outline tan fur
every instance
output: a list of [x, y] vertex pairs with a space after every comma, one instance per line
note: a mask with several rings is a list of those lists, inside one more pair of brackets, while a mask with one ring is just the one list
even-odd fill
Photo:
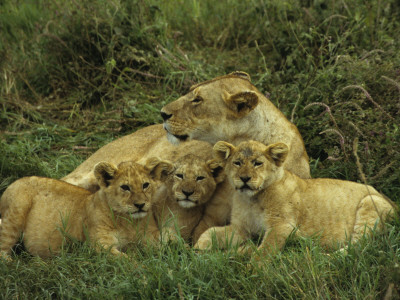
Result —
[[93, 171], [100, 187], [96, 193], [92, 193], [82, 188], [54, 179], [37, 177], [26, 177], [18, 180], [9, 186], [1, 197], [0, 204], [0, 212], [3, 218], [0, 234], [0, 256], [8, 258], [12, 248], [22, 234], [24, 243], [27, 249], [31, 254], [46, 257], [59, 253], [64, 241], [70, 239], [85, 241], [87, 237], [99, 249], [105, 248], [110, 250], [112, 254], [119, 255], [121, 250], [130, 243], [139, 241], [145, 234], [147, 239], [154, 240], [159, 238], [159, 232], [153, 216], [150, 211], [151, 205], [150, 200], [160, 184], [159, 179], [165, 178], [166, 174], [172, 171], [172, 165], [156, 158], [150, 158], [144, 166], [133, 162], [123, 162], [116, 167], [112, 164], [104, 162], [98, 163]]
[[170, 140], [176, 142], [180, 140], [202, 140], [213, 144], [220, 140], [227, 141], [235, 145], [243, 141], [251, 139], [267, 144], [282, 142], [288, 144], [291, 150], [285, 164], [285, 168], [303, 178], [310, 178], [309, 162], [302, 138], [297, 128], [263, 95], [257, 89], [250, 81], [250, 77], [245, 72], [235, 72], [228, 75], [219, 77], [193, 86], [189, 93], [163, 107], [161, 111], [164, 121], [164, 127], [167, 131]]
[[101, 148], [92, 155], [72, 172], [61, 179], [67, 182], [82, 187], [91, 191], [96, 191], [99, 187], [92, 170], [96, 164], [102, 161], [106, 161], [116, 165], [124, 161], [136, 161], [142, 163], [147, 159], [154, 156], [164, 159], [173, 161], [189, 153], [207, 152], [211, 151], [212, 147], [208, 143], [199, 141], [192, 141], [178, 145], [173, 145], [168, 141], [162, 125], [152, 125], [139, 130], [131, 134], [115, 140]]
[[253, 236], [265, 233], [259, 249], [266, 252], [275, 251], [283, 246], [287, 237], [296, 229], [296, 234], [302, 236], [320, 235], [320, 240], [323, 245], [330, 247], [340, 246], [349, 241], [356, 241], [376, 225], [379, 230], [387, 217], [395, 215], [395, 206], [391, 201], [377, 191], [371, 186], [348, 181], [329, 179], [302, 179], [290, 172], [282, 168], [289, 150], [286, 144], [280, 143], [267, 146], [254, 141], [240, 143], [237, 147], [225, 142], [218, 142], [214, 148], [216, 156], [226, 161], [225, 172], [231, 184], [236, 190], [232, 208], [231, 225], [226, 227], [212, 228], [203, 233], [195, 247], [202, 249], [209, 247], [212, 242], [212, 236], [215, 232], [220, 248], [233, 234], [232, 244], [239, 244]]
[[[106, 159], [109, 163], [117, 164], [124, 160], [133, 160], [142, 163], [146, 161], [149, 157], [156, 156], [174, 162], [188, 154], [193, 153], [203, 159], [203, 163], [212, 157], [212, 147], [209, 143], [202, 141], [188, 141], [174, 145], [169, 142], [162, 125], [154, 125], [139, 130], [127, 136], [118, 139], [102, 147], [71, 173], [62, 179], [72, 184], [77, 185], [94, 192], [100, 187], [92, 171], [95, 164]], [[224, 225], [229, 222], [231, 210], [231, 201], [228, 195], [232, 194], [232, 189], [229, 183], [225, 181], [218, 185], [212, 197], [204, 208], [203, 215], [195, 230], [192, 231], [192, 240], [197, 240], [201, 233], [210, 227]], [[184, 215], [182, 218], [178, 216], [179, 228], [193, 228], [193, 220], [198, 218], [198, 214], [194, 212], [193, 217], [187, 218], [195, 209], [184, 210], [179, 207], [174, 207], [169, 203], [166, 207], [173, 210], [175, 215], [183, 211]], [[167, 194], [165, 185], [158, 195], [162, 195], [157, 197], [157, 201], [161, 206], [160, 201], [164, 197], [167, 202], [166, 194], [163, 195], [164, 190]], [[171, 216], [165, 215], [164, 222]], [[187, 232], [181, 232], [186, 238]], [[188, 164], [186, 169], [190, 170], [191, 168]]]
[[155, 195], [153, 209], [156, 217], [165, 234], [166, 239], [175, 239], [178, 229], [182, 238], [187, 241], [197, 241], [198, 237], [209, 227], [226, 225], [228, 223], [230, 214], [230, 205], [229, 196], [234, 191], [227, 182], [221, 182], [225, 179], [221, 169], [213, 160], [206, 160], [211, 157], [211, 152], [199, 156], [192, 154], [187, 154], [174, 162], [174, 171]]

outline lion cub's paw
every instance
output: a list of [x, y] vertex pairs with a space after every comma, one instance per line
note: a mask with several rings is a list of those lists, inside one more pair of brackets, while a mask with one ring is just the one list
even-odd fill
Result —
[[203, 234], [199, 239], [195, 245], [194, 244], [194, 249], [203, 250], [210, 249], [212, 245], [212, 241], [209, 237], [209, 236]]

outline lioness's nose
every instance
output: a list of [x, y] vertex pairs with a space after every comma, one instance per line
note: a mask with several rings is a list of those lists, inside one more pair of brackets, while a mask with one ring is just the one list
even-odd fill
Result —
[[172, 116], [172, 114], [168, 114], [164, 112], [161, 111], [161, 116], [163, 119], [165, 121], [171, 118]]
[[182, 193], [187, 197], [188, 197], [194, 193], [193, 191], [189, 192], [182, 190]]
[[240, 177], [241, 180], [245, 183], [246, 183], [252, 178], [250, 177]]
[[138, 204], [136, 203], [134, 204], [136, 208], [137, 207], [139, 210], [142, 209], [145, 205], [145, 203]]

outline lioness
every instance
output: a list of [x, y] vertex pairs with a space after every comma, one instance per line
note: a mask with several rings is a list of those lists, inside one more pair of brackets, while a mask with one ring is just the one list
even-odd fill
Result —
[[250, 81], [250, 76], [243, 72], [235, 72], [228, 75], [217, 77], [211, 80], [200, 83], [191, 87], [189, 93], [163, 107], [161, 113], [164, 120], [164, 127], [167, 132], [169, 139], [173, 142], [188, 140], [202, 140], [213, 144], [221, 140], [236, 144], [246, 140], [255, 140], [267, 144], [275, 143], [279, 141], [287, 144], [291, 150], [285, 164], [285, 168], [303, 178], [310, 178], [309, 161], [302, 138], [297, 128], [263, 95], [257, 89]]
[[213, 231], [220, 246], [224, 245], [226, 238], [234, 235], [232, 240], [233, 244], [239, 244], [255, 235], [266, 232], [259, 248], [262, 252], [272, 252], [282, 248], [287, 237], [297, 228], [296, 234], [302, 236], [321, 235], [320, 240], [323, 245], [330, 246], [341, 245], [347, 241], [356, 241], [377, 224], [378, 229], [387, 217], [395, 215], [395, 205], [371, 186], [348, 181], [329, 179], [302, 179], [291, 172], [284, 169], [283, 165], [289, 153], [289, 147], [283, 143], [278, 143], [267, 146], [255, 141], [241, 142], [237, 147], [225, 142], [218, 142], [214, 147], [214, 155], [226, 162], [225, 169], [226, 174], [231, 184], [237, 191], [233, 200], [231, 223], [228, 227], [210, 228], [201, 236], [196, 245], [197, 248], [204, 249], [211, 245]]
[[[215, 226], [223, 226], [227, 224], [230, 218], [230, 209], [231, 205], [230, 196], [234, 192], [228, 182], [223, 182], [225, 177], [220, 166], [214, 163], [214, 160], [208, 160], [203, 157], [192, 154], [187, 154], [173, 163], [175, 169], [169, 176], [162, 187], [155, 193], [153, 210], [163, 232], [167, 234], [167, 239], [175, 239], [177, 228], [183, 240], [195, 242], [206, 229]], [[216, 191], [219, 184], [218, 192]]]
[[122, 255], [120, 251], [129, 243], [134, 242], [145, 236], [151, 240], [159, 239], [159, 232], [153, 216], [149, 212], [151, 205], [150, 200], [157, 188], [159, 181], [173, 168], [170, 163], [151, 157], [144, 166], [133, 162], [123, 162], [116, 167], [109, 163], [101, 162], [95, 166], [94, 173], [100, 187], [99, 191], [92, 193], [82, 188], [55, 179], [36, 177], [26, 177], [18, 180], [9, 186], [1, 197], [0, 204], [0, 211], [3, 218], [0, 234], [0, 255], [8, 259], [12, 248], [22, 233], [25, 247], [31, 254], [43, 257], [47, 257], [60, 252], [65, 237], [84, 242], [88, 237], [98, 250], [108, 247], [113, 255]]

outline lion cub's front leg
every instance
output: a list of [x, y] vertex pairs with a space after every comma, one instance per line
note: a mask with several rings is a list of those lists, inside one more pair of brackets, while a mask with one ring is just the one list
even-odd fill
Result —
[[267, 254], [273, 254], [277, 252], [282, 249], [285, 244], [286, 240], [294, 230], [294, 226], [286, 222], [281, 222], [283, 223], [274, 224], [266, 232], [264, 236], [260, 246], [258, 248], [258, 253], [256, 257], [257, 261], [261, 257]]
[[227, 246], [235, 246], [239, 245], [244, 242], [247, 238], [238, 229], [231, 225], [221, 227], [214, 227], [210, 228], [203, 233], [195, 245], [194, 248], [203, 250], [211, 247], [213, 243], [213, 238], [215, 235], [215, 242], [217, 243], [217, 247], [221, 249], [227, 248]]

